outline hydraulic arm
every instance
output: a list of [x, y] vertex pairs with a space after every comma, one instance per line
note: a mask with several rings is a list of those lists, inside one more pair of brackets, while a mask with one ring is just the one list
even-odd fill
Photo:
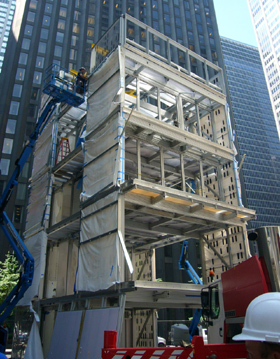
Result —
[[[184, 241], [183, 241], [181, 253], [179, 261], [179, 269], [181, 270], [185, 270], [190, 278], [193, 282], [195, 284], [203, 284], [201, 280], [190, 263], [186, 258], [188, 250], [188, 241], [186, 240]], [[200, 309], [196, 309], [192, 320], [189, 329], [190, 342], [191, 341], [193, 336], [198, 334], [197, 333], [197, 328], [202, 314], [202, 310]]]
[[21, 267], [21, 271], [19, 280], [0, 307], [0, 353], [5, 351], [7, 333], [5, 329], [2, 325], [5, 320], [10, 314], [16, 305], [23, 296], [27, 289], [31, 286], [34, 273], [34, 260], [7, 215], [5, 209], [12, 195], [14, 187], [18, 184], [18, 180], [23, 168], [34, 148], [38, 138], [48, 123], [58, 103], [63, 102], [71, 106], [77, 107], [85, 101], [84, 94], [76, 94], [76, 87], [72, 82], [68, 81], [65, 75], [65, 70], [58, 69], [57, 65], [53, 65], [47, 69], [45, 81], [45, 86], [43, 92], [49, 95], [50, 97], [37, 121], [35, 128], [24, 147], [20, 156], [16, 162], [14, 171], [0, 199], [0, 227], [7, 238], [14, 252]]

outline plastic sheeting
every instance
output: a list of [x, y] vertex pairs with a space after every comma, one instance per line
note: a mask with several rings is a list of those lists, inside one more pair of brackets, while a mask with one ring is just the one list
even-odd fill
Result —
[[28, 207], [26, 225], [26, 231], [31, 229], [35, 230], [35, 228], [39, 229], [42, 225], [42, 223], [48, 204], [48, 197], [47, 195], [49, 191], [50, 184], [51, 178], [48, 172], [41, 176], [39, 181], [32, 183], [31, 188], [31, 194], [30, 194]]
[[[83, 209], [81, 219], [80, 243], [78, 269], [75, 288], [79, 291], [96, 291], [102, 289], [107, 289], [115, 283], [120, 281], [119, 260], [119, 252], [120, 244], [117, 232], [118, 228], [118, 193], [116, 192], [105, 197]], [[103, 159], [103, 164], [106, 170], [111, 163], [107, 157]], [[110, 136], [99, 136], [101, 142], [110, 142]], [[94, 162], [90, 165], [92, 172], [97, 171]], [[87, 157], [94, 154], [96, 155], [95, 150], [87, 152]], [[99, 184], [103, 186], [106, 184], [105, 180]], [[111, 176], [109, 171], [108, 176], [112, 177], [112, 169]], [[115, 161], [110, 158], [115, 165]]]
[[32, 326], [31, 331], [29, 335], [27, 346], [24, 356], [25, 359], [44, 359], [40, 336], [39, 331], [38, 325], [35, 319], [34, 320]]
[[83, 191], [82, 195], [86, 197], [90, 197], [113, 182], [116, 169], [118, 165], [118, 134], [121, 129], [120, 125], [123, 120], [118, 115], [115, 119], [102, 128], [94, 137], [85, 142], [85, 162], [83, 184]]
[[47, 242], [47, 237], [46, 232], [42, 231], [25, 240], [25, 244], [28, 249], [33, 257], [35, 262], [34, 270], [34, 274], [33, 281], [31, 286], [25, 293], [24, 297], [20, 301], [17, 305], [29, 305], [34, 296], [39, 296], [39, 285], [41, 280], [43, 280], [45, 271], [46, 254]]
[[88, 102], [87, 125], [87, 133], [89, 133], [104, 121], [111, 112], [118, 106], [118, 102], [114, 101], [119, 90], [120, 86], [120, 71], [116, 72], [118, 67], [118, 50], [110, 56], [106, 62], [98, 71], [94, 73], [90, 80], [89, 89], [89, 94], [93, 96], [89, 96]]
[[117, 330], [118, 322], [119, 322], [122, 311], [118, 306], [114, 308], [99, 309], [83, 311], [57, 312], [57, 315], [51, 342], [49, 353], [47, 358], [52, 359], [59, 359], [63, 358], [72, 359], [82, 359], [86, 358], [97, 359], [101, 359], [101, 351], [104, 341], [104, 330]]
[[[120, 281], [119, 255], [120, 251], [120, 246], [117, 232], [103, 236], [102, 237], [85, 243], [81, 243], [79, 251], [79, 261], [76, 282], [76, 290], [81, 291], [96, 291], [109, 288], [115, 283]], [[82, 238], [86, 237], [85, 230], [82, 224], [81, 233]], [[106, 218], [105, 223], [110, 222], [110, 218]], [[88, 231], [87, 233], [94, 233], [94, 228], [92, 227], [92, 232]]]
[[37, 176], [50, 165], [50, 161], [52, 148], [52, 140], [53, 130], [54, 128], [52, 123], [48, 123], [50, 124], [45, 128], [43, 132], [39, 137], [37, 141], [34, 153], [32, 176], [33, 177]]

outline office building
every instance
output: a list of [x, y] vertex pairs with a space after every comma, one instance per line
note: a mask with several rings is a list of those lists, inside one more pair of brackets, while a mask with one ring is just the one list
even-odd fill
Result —
[[256, 228], [266, 226], [278, 226], [280, 221], [280, 144], [263, 70], [258, 49], [248, 45], [225, 38], [221, 38], [221, 43], [222, 47], [227, 79], [229, 98], [232, 111], [231, 115], [233, 127], [235, 134], [235, 141], [238, 153], [238, 162], [241, 167], [240, 174], [243, 206], [256, 210], [257, 218], [249, 223], [249, 228]]
[[9, 34], [10, 32], [14, 14], [15, 8], [16, 0], [0, 0], [0, 74], [1, 72], [2, 66], [6, 50], [8, 39]]
[[264, 1], [260, 0], [247, 0], [258, 44], [260, 55], [271, 102], [279, 136], [280, 138], [280, 61], [280, 27], [279, 23], [280, 13], [280, 5], [278, 0], [268, 0]]

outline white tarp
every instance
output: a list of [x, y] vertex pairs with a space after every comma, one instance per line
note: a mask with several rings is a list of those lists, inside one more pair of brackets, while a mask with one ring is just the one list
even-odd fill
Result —
[[[117, 69], [118, 65], [118, 58], [117, 56], [118, 52], [115, 52], [97, 72], [90, 78], [89, 91], [88, 105], [87, 120], [87, 133], [89, 133], [103, 122], [108, 116], [119, 104], [118, 102], [115, 102], [120, 86], [120, 75], [119, 71], [115, 73]], [[94, 94], [91, 96], [92, 92]]]
[[42, 231], [25, 240], [25, 244], [28, 249], [33, 257], [35, 262], [34, 267], [34, 274], [33, 281], [31, 286], [25, 293], [24, 297], [20, 301], [17, 305], [27, 305], [29, 306], [34, 296], [39, 296], [39, 287], [40, 281], [44, 279], [45, 269], [46, 254], [47, 242], [47, 237], [46, 232]]
[[29, 335], [28, 341], [26, 349], [24, 356], [25, 359], [44, 359], [40, 336], [39, 331], [38, 324], [34, 318], [30, 334]]
[[101, 359], [101, 349], [103, 348], [104, 340], [104, 330], [117, 330], [118, 324], [121, 319], [122, 311], [118, 306], [114, 308], [98, 309], [83, 311], [58, 312], [57, 315], [51, 342], [49, 353], [47, 359], [60, 359], [64, 358], [71, 359], [83, 359], [87, 358], [96, 359]]
[[118, 228], [118, 193], [115, 192], [105, 197], [83, 209], [81, 219], [80, 243], [78, 267], [75, 289], [79, 291], [96, 291], [102, 289], [107, 289], [115, 283], [120, 281], [119, 260], [119, 254], [120, 244], [117, 232]]
[[117, 232], [111, 234], [81, 245], [79, 251], [79, 259], [75, 290], [82, 291], [97, 291], [103, 289], [107, 289], [115, 283], [119, 281], [119, 242]]
[[35, 149], [34, 154], [32, 177], [36, 177], [36, 176], [50, 165], [50, 162], [52, 150], [52, 142], [53, 132], [54, 128], [52, 123], [49, 123], [44, 130], [37, 140]]
[[85, 142], [85, 162], [83, 184], [83, 191], [82, 195], [88, 198], [97, 193], [114, 181], [114, 176], [118, 162], [118, 141], [119, 119], [117, 118], [109, 124], [111, 125], [105, 126], [96, 136]]
[[31, 188], [27, 210], [26, 231], [30, 230], [32, 228], [41, 228], [43, 218], [46, 210], [46, 206], [50, 204], [47, 203], [48, 198], [47, 194], [48, 194], [50, 183], [51, 178], [48, 172], [41, 176], [39, 180], [31, 184]]

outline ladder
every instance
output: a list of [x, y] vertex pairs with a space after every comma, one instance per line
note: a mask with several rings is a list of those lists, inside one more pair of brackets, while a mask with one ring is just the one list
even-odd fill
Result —
[[55, 164], [56, 164], [61, 161], [71, 152], [70, 150], [69, 139], [65, 137], [62, 137], [60, 140], [59, 146], [58, 150]]

